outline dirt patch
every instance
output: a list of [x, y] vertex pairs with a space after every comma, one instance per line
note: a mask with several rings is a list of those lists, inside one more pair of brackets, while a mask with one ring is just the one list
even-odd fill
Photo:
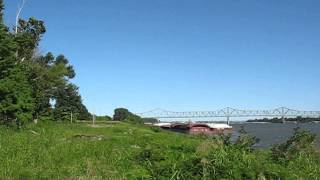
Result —
[[101, 128], [112, 127], [112, 125], [104, 124], [97, 124], [93, 125], [88, 125], [89, 127], [96, 128]]
[[87, 135], [79, 134], [81, 135], [76, 135], [72, 136], [72, 138], [70, 139], [77, 140], [81, 140], [96, 141], [101, 141], [105, 139], [106, 138], [102, 135]]

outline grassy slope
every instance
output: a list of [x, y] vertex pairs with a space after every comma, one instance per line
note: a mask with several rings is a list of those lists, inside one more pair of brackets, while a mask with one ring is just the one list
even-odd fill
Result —
[[[219, 179], [235, 179], [269, 178], [288, 177], [288, 179], [299, 177], [306, 179], [315, 179], [320, 177], [320, 160], [303, 156], [296, 158], [284, 166], [271, 161], [269, 151], [259, 151], [251, 153], [238, 149], [235, 145], [224, 146], [215, 141], [175, 133], [160, 131], [145, 127], [141, 127], [122, 123], [105, 125], [107, 127], [97, 128], [90, 127], [84, 124], [67, 124], [48, 122], [30, 126], [23, 130], [17, 131], [0, 126], [0, 177], [9, 177], [26, 179], [30, 178], [35, 179], [43, 178], [52, 179], [93, 179], [136, 179], [140, 178], [149, 179], [153, 177], [160, 179], [176, 179], [180, 176], [180, 179], [210, 179], [214, 178]], [[93, 140], [74, 138], [75, 135], [103, 135], [103, 140]], [[33, 134], [31, 130], [40, 134]]]
[[[18, 132], [0, 126], [0, 162], [2, 162], [0, 168], [0, 176], [21, 177], [40, 177], [57, 178], [77, 176], [78, 177], [95, 177], [118, 179], [124, 177], [132, 178], [136, 176], [145, 176], [149, 173], [135, 161], [134, 157], [140, 149], [149, 146], [161, 146], [174, 148], [183, 146], [188, 147], [196, 146], [199, 142], [199, 140], [185, 137], [185, 135], [172, 133], [159, 133], [155, 132], [149, 128], [143, 128], [126, 124], [112, 124], [102, 128], [93, 128], [86, 125], [77, 125], [48, 123], [44, 123]], [[73, 136], [78, 134], [95, 135], [103, 135], [104, 139], [100, 141], [92, 140], [74, 139]], [[172, 151], [171, 156], [178, 158], [183, 155], [177, 151]], [[36, 135], [30, 132], [31, 129], [41, 135]]]

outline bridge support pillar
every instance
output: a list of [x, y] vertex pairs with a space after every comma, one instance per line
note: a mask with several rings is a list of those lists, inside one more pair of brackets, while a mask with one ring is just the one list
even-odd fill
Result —
[[285, 121], [285, 117], [283, 116], [280, 118], [282, 119], [282, 123], [283, 123], [287, 122]]
[[282, 121], [282, 123], [285, 123], [285, 107], [281, 107], [281, 113], [282, 117], [281, 115]]
[[230, 118], [231, 117], [227, 116], [227, 124], [230, 125]]

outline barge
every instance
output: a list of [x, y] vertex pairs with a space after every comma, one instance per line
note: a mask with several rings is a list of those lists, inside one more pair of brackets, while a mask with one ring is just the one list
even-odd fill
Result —
[[233, 130], [232, 126], [226, 124], [206, 123], [194, 123], [191, 122], [187, 123], [158, 123], [153, 125], [163, 129], [172, 130], [172, 131], [185, 133], [193, 135], [202, 135], [200, 134], [212, 136], [215, 135], [227, 134], [231, 134]]

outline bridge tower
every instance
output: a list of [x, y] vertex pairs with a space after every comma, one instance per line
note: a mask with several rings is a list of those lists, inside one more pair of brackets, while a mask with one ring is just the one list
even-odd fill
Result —
[[281, 115], [282, 123], [285, 123], [285, 107], [281, 107]]
[[230, 125], [230, 107], [227, 107], [226, 110], [227, 111], [226, 114], [227, 120], [227, 124]]

